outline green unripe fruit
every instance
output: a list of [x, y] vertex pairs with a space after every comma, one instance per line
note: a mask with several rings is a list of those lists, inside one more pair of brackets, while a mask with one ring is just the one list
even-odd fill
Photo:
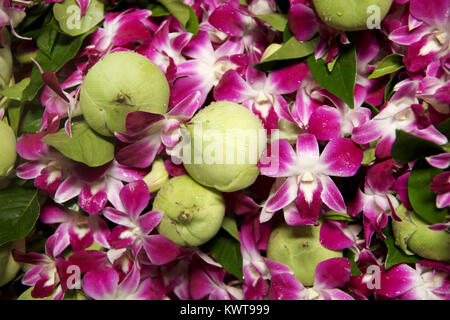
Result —
[[338, 30], [351, 31], [365, 30], [369, 29], [369, 25], [379, 25], [387, 14], [392, 4], [393, 0], [313, 0], [314, 6], [317, 13], [321, 20], [328, 25]]
[[8, 88], [11, 82], [13, 67], [13, 57], [11, 52], [10, 43], [10, 37], [8, 32], [6, 28], [1, 29], [1, 37], [2, 41], [0, 44], [0, 90]]
[[396, 244], [407, 254], [412, 254], [414, 253], [426, 259], [439, 261], [450, 262], [450, 234], [446, 231], [433, 231], [428, 228], [429, 224], [412, 211], [408, 211], [402, 206], [395, 210], [397, 214], [402, 218], [402, 222], [392, 220], [392, 226]]
[[9, 174], [14, 167], [17, 158], [16, 147], [16, 137], [12, 128], [2, 121], [0, 121], [0, 148], [1, 152], [0, 159], [0, 178], [5, 177]]
[[0, 287], [1, 287], [11, 281], [16, 275], [20, 268], [20, 264], [15, 261], [12, 255], [12, 250], [15, 249], [22, 251], [25, 251], [25, 241], [26, 240], [22, 239], [17, 241], [7, 243], [1, 246], [0, 247]]
[[164, 214], [163, 218], [157, 230], [178, 245], [186, 247], [194, 246], [198, 246], [205, 243], [216, 235], [222, 224], [225, 212], [225, 206], [223, 197], [220, 192], [203, 186], [197, 183], [187, 175], [183, 175], [171, 179], [160, 188], [153, 204], [153, 210], [161, 210]]
[[104, 7], [103, 3], [97, 0], [91, 0], [90, 4], [86, 11], [84, 16], [80, 20], [81, 9], [75, 0], [65, 0], [61, 3], [55, 3], [53, 9], [54, 17], [58, 22], [61, 29], [66, 33], [72, 36], [77, 36], [87, 32], [103, 20], [104, 16]]
[[267, 138], [262, 124], [258, 117], [242, 105], [227, 101], [222, 101], [213, 103], [196, 114], [186, 126], [191, 140], [190, 147], [190, 153], [188, 157], [183, 148], [183, 162], [184, 166], [193, 179], [206, 186], [225, 192], [231, 192], [243, 189], [253, 184], [259, 174], [257, 163], [266, 146]]
[[291, 269], [298, 280], [305, 286], [311, 286], [314, 284], [315, 270], [318, 264], [323, 261], [329, 259], [343, 256], [342, 251], [331, 250], [321, 245], [319, 238], [320, 236], [320, 226], [290, 226], [283, 223], [272, 230], [267, 247], [267, 258], [274, 261], [285, 264]]
[[111, 136], [116, 132], [125, 132], [125, 123], [127, 114], [136, 111], [142, 111], [163, 114], [167, 111], [170, 91], [166, 77], [159, 67], [147, 58], [137, 53], [127, 51], [125, 52], [115, 52], [104, 57], [91, 68], [84, 79], [80, 95], [80, 105], [85, 119], [92, 128], [99, 133], [106, 136]]

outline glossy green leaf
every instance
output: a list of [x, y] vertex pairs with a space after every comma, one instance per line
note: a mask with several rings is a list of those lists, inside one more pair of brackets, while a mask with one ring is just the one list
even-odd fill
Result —
[[430, 184], [433, 178], [443, 170], [429, 166], [427, 162], [423, 159], [416, 162], [410, 174], [408, 181], [408, 194], [410, 202], [416, 214], [418, 215], [430, 224], [442, 223], [448, 213], [448, 209], [438, 209], [436, 206], [436, 196], [430, 188]]
[[16, 84], [10, 87], [0, 91], [0, 96], [5, 96], [11, 99], [15, 100], [22, 101], [23, 92], [27, 87], [30, 83], [30, 78], [24, 78], [23, 80]]
[[183, 3], [183, 1], [177, 0], [158, 0], [158, 2], [162, 4], [183, 26], [186, 26], [190, 18], [190, 12], [188, 6]]
[[355, 260], [355, 253], [352, 251], [348, 249], [347, 248], [344, 252], [343, 256], [349, 260], [351, 267], [351, 276], [357, 276], [362, 274], [362, 272], [357, 265], [356, 261]]
[[8, 102], [8, 110], [7, 108], [9, 124], [10, 126], [13, 130], [16, 136], [17, 136], [21, 117], [24, 104], [18, 101], [16, 101], [12, 100]]
[[187, 6], [189, 11], [190, 16], [188, 21], [186, 25], [186, 31], [191, 33], [195, 35], [198, 33], [199, 29], [199, 22], [194, 10], [189, 6]]
[[231, 216], [226, 215], [228, 216], [225, 216], [222, 224], [222, 228], [228, 232], [234, 238], [239, 241], [240, 241], [238, 231], [236, 220]]
[[113, 160], [114, 156], [114, 145], [110, 142], [99, 135], [92, 130], [85, 121], [83, 121], [72, 125], [72, 137], [69, 137], [63, 128], [56, 133], [45, 136], [42, 140], [43, 141], [55, 148], [65, 156], [75, 161], [81, 162], [91, 167], [95, 167], [103, 165]]
[[277, 30], [282, 32], [285, 30], [288, 21], [286, 16], [282, 14], [276, 13], [271, 14], [255, 15], [255, 17], [266, 22], [272, 27]]
[[24, 238], [33, 228], [39, 216], [39, 203], [37, 197], [38, 191], [22, 188], [15, 187], [7, 189], [0, 190], [0, 245], [10, 241], [14, 241]]
[[151, 17], [158, 17], [170, 15], [170, 13], [165, 7], [160, 4], [156, 3], [153, 3], [147, 6], [147, 8], [152, 11]]
[[378, 64], [376, 68], [369, 77], [369, 79], [373, 79], [381, 77], [385, 75], [393, 73], [403, 68], [404, 68], [403, 59], [404, 55], [398, 54], [392, 54], [387, 56]]
[[385, 262], [385, 266], [386, 270], [387, 270], [396, 265], [404, 263], [418, 263], [421, 259], [415, 255], [411, 256], [404, 253], [400, 248], [396, 246], [395, 241], [392, 230], [392, 226], [389, 222], [386, 227], [382, 230], [386, 238], [384, 242], [387, 248], [387, 253]]
[[329, 72], [327, 64], [323, 59], [315, 59], [314, 55], [312, 55], [307, 59], [308, 65], [314, 77], [320, 85], [321, 85], [327, 90], [338, 97], [346, 103], [350, 108], [354, 108], [354, 94], [356, 78], [356, 49], [352, 46], [345, 49], [337, 60], [333, 68], [333, 72]]
[[24, 133], [35, 133], [39, 131], [42, 123], [43, 111], [45, 110], [41, 106], [29, 104], [24, 109], [24, 115], [20, 125], [19, 132]]
[[408, 162], [425, 157], [445, 152], [444, 149], [440, 146], [433, 142], [413, 135], [408, 133], [397, 129], [396, 135], [396, 139], [392, 147], [391, 152], [392, 156], [396, 161], [401, 163]]
[[205, 251], [209, 253], [217, 262], [221, 264], [226, 271], [240, 279], [243, 279], [242, 263], [243, 259], [242, 258], [240, 242], [238, 241], [226, 231], [221, 230], [216, 236], [205, 245]]
[[353, 221], [356, 219], [351, 217], [348, 214], [344, 213], [342, 213], [331, 210], [324, 214], [323, 217], [324, 218], [331, 220], [344, 221]]
[[42, 28], [36, 40], [36, 43], [39, 49], [48, 56], [50, 56], [58, 34], [57, 30], [56, 30], [49, 24], [48, 24], [43, 28]]

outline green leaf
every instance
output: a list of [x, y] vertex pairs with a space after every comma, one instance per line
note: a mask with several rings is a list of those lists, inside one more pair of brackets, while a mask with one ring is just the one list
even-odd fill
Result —
[[241, 240], [239, 238], [237, 224], [234, 218], [234, 217], [229, 216], [225, 216], [223, 220], [222, 227], [225, 230], [234, 238], [239, 241]]
[[18, 101], [16, 101], [12, 100], [8, 102], [8, 110], [7, 108], [8, 113], [8, 117], [10, 125], [10, 126], [13, 130], [16, 136], [17, 136], [20, 122], [20, 120], [24, 104]]
[[345, 249], [344, 252], [343, 256], [349, 260], [351, 267], [351, 276], [357, 276], [362, 274], [362, 272], [357, 265], [357, 264], [355, 261], [355, 253], [352, 251], [348, 249]]
[[281, 48], [268, 57], [262, 62], [254, 65], [255, 68], [261, 71], [270, 71], [278, 69], [283, 66], [287, 63], [292, 63], [298, 61], [314, 52], [318, 42], [318, 37], [306, 42], [296, 40], [293, 36], [287, 42], [283, 44]]
[[51, 146], [55, 148], [65, 156], [75, 161], [81, 162], [91, 167], [95, 167], [103, 165], [113, 160], [114, 156], [114, 145], [110, 142], [106, 140], [92, 130], [85, 121], [83, 121], [72, 125], [72, 137], [69, 137], [63, 128], [56, 133], [45, 136], [42, 140]]
[[324, 214], [323, 217], [324, 218], [331, 220], [344, 221], [355, 221], [356, 219], [351, 217], [347, 214], [346, 213], [342, 213], [331, 210]]
[[[85, 38], [96, 29], [94, 28], [88, 32], [77, 37], [72, 37], [62, 34], [58, 34], [52, 51], [50, 56], [48, 56], [40, 50], [37, 52], [36, 60], [45, 72], [56, 72], [65, 65], [65, 64], [76, 56]], [[23, 101], [30, 101], [34, 99], [40, 89], [44, 86], [44, 82], [38, 69], [35, 65], [32, 70], [29, 86], [23, 91]]]
[[39, 131], [41, 126], [44, 108], [41, 107], [37, 105], [29, 105], [25, 108], [24, 113], [24, 115], [22, 121], [20, 125], [20, 132], [23, 133], [35, 133]]
[[404, 68], [403, 59], [404, 55], [400, 54], [392, 54], [387, 56], [378, 64], [376, 68], [368, 78], [373, 79], [381, 77], [385, 75], [393, 73], [403, 68]]
[[165, 7], [160, 4], [156, 3], [153, 3], [149, 5], [148, 4], [147, 9], [148, 9], [152, 11], [151, 17], [158, 17], [170, 15], [170, 13]]
[[39, 216], [39, 203], [37, 197], [38, 190], [33, 189], [33, 190], [15, 187], [15, 188], [0, 190], [0, 245], [10, 241], [14, 241], [24, 238], [33, 228]]
[[38, 36], [36, 40], [36, 43], [39, 49], [48, 56], [50, 56], [58, 34], [57, 30], [56, 30], [49, 24], [47, 24], [41, 31]]
[[308, 65], [314, 77], [320, 85], [321, 85], [327, 90], [338, 97], [346, 103], [350, 108], [354, 108], [354, 93], [356, 78], [356, 49], [352, 46], [345, 49], [335, 63], [332, 73], [328, 71], [327, 63], [322, 59], [316, 60], [313, 54], [307, 60]]
[[285, 43], [290, 39], [294, 36], [293, 35], [289, 28], [289, 27], [288, 23], [285, 27], [285, 29], [283, 31], [283, 43]]
[[242, 6], [244, 6], [244, 7], [248, 5], [247, 1], [245, 0], [239, 0], [239, 4]]
[[386, 86], [384, 96], [384, 102], [388, 101], [394, 93], [394, 89], [395, 85], [398, 81], [398, 80], [397, 76], [393, 76], [389, 81]]
[[448, 138], [450, 139], [450, 119], [448, 119], [444, 121], [437, 126], [437, 129]]
[[393, 235], [392, 228], [389, 222], [383, 230], [383, 232], [386, 237], [385, 244], [387, 248], [387, 253], [385, 262], [385, 266], [386, 270], [387, 270], [396, 265], [404, 263], [418, 263], [421, 259], [415, 255], [411, 256], [404, 253], [400, 248], [395, 245], [395, 240]]
[[0, 91], [0, 95], [8, 97], [10, 99], [16, 100], [18, 101], [22, 101], [23, 92], [27, 87], [30, 83], [30, 78], [24, 78], [23, 80], [16, 84], [10, 87]]
[[215, 260], [221, 264], [226, 271], [240, 279], [243, 279], [242, 262], [243, 262], [242, 255], [240, 249], [241, 249], [240, 242], [238, 241], [228, 233], [222, 230], [221, 229], [217, 235], [205, 245], [205, 250], [207, 251]]
[[413, 135], [409, 133], [400, 130], [396, 130], [396, 139], [392, 147], [391, 153], [393, 158], [398, 162], [402, 163], [404, 162], [408, 162], [425, 157], [445, 152], [444, 149], [440, 146], [433, 142]]
[[185, 28], [190, 18], [190, 15], [189, 6], [184, 4], [182, 1], [176, 0], [158, 0], [158, 2], [162, 4]]
[[416, 162], [410, 174], [408, 181], [408, 194], [410, 202], [416, 214], [418, 215], [430, 224], [442, 223], [448, 213], [448, 209], [438, 209], [436, 206], [436, 196], [429, 186], [432, 180], [435, 176], [443, 171], [443, 170], [429, 166], [427, 162], [423, 159]]
[[198, 33], [199, 29], [199, 22], [194, 10], [189, 6], [187, 6], [189, 11], [190, 16], [188, 21], [186, 25], [186, 31], [191, 33], [195, 35]]
[[288, 21], [286, 16], [282, 14], [278, 13], [275, 13], [271, 14], [255, 15], [253, 16], [265, 22], [266, 22], [272, 27], [277, 30], [283, 32], [285, 29], [287, 25]]

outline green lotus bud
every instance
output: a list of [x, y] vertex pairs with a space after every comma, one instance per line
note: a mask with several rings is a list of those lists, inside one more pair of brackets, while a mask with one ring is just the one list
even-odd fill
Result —
[[102, 135], [111, 136], [115, 132], [125, 132], [125, 123], [127, 114], [134, 111], [142, 111], [163, 114], [167, 111], [169, 98], [169, 87], [166, 77], [159, 67], [147, 58], [137, 53], [127, 51], [125, 52], [115, 52], [104, 57], [89, 70], [83, 82], [80, 97], [80, 104], [84, 117], [90, 126]]
[[258, 117], [249, 110], [241, 105], [227, 101], [222, 101], [213, 103], [196, 114], [186, 126], [191, 140], [189, 145], [183, 147], [183, 162], [184, 166], [193, 179], [206, 186], [225, 192], [232, 192], [246, 188], [254, 182], [260, 173], [257, 164], [260, 157], [266, 146], [267, 138], [262, 124]]
[[385, 18], [392, 4], [393, 0], [313, 0], [314, 6], [317, 13], [321, 20], [328, 25], [338, 30], [353, 31], [380, 28], [381, 21]]
[[0, 159], [0, 178], [5, 177], [9, 174], [14, 167], [17, 158], [16, 147], [16, 137], [12, 128], [2, 121], [0, 121], [0, 148], [1, 152]]
[[343, 256], [342, 251], [331, 250], [321, 245], [319, 238], [320, 236], [320, 226], [290, 226], [284, 223], [272, 229], [267, 248], [267, 255], [268, 259], [284, 264], [291, 269], [298, 280], [305, 286], [312, 286], [314, 282], [315, 270], [318, 264], [323, 261], [329, 259]]
[[154, 200], [153, 206], [153, 210], [159, 210], [165, 213], [161, 222], [158, 226], [158, 231], [180, 246], [188, 247], [191, 246], [198, 246], [205, 243], [216, 235], [222, 224], [225, 212], [225, 206], [223, 197], [220, 192], [213, 189], [207, 188], [197, 183], [187, 175], [171, 178], [159, 191]]
[[1, 287], [11, 281], [16, 275], [20, 268], [20, 264], [15, 261], [12, 255], [12, 250], [15, 249], [22, 251], [25, 251], [25, 241], [26, 240], [22, 239], [17, 241], [7, 243], [1, 246], [0, 247], [0, 287]]
[[404, 206], [401, 206], [395, 210], [402, 220], [401, 222], [392, 220], [392, 227], [395, 239], [395, 243], [407, 254], [411, 255], [414, 253], [426, 259], [448, 262], [450, 262], [450, 234], [446, 231], [433, 231], [428, 228], [429, 224], [415, 213], [412, 211], [407, 211]]
[[261, 58], [261, 62], [262, 62], [277, 51], [279, 49], [283, 46], [282, 45], [277, 43], [272, 43], [266, 48]]
[[2, 28], [1, 35], [2, 43], [0, 43], [0, 90], [8, 88], [11, 82], [12, 77], [13, 63], [13, 59], [10, 47], [10, 37], [8, 32], [6, 28]]
[[80, 18], [81, 14], [81, 9], [75, 0], [65, 0], [61, 3], [55, 3], [53, 9], [54, 17], [58, 22], [61, 29], [66, 33], [72, 36], [77, 36], [87, 32], [104, 19], [104, 7], [103, 3], [97, 0], [91, 0], [89, 5], [83, 17]]
[[143, 180], [147, 185], [149, 189], [149, 192], [152, 193], [158, 191], [165, 183], [169, 181], [169, 175], [165, 167], [163, 159], [159, 158], [158, 158], [153, 162], [151, 171], [145, 176]]

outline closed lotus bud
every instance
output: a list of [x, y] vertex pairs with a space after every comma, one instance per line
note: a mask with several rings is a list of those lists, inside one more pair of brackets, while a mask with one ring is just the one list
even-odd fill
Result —
[[57, 20], [61, 29], [66, 33], [72, 36], [80, 35], [88, 31], [103, 20], [104, 16], [104, 7], [103, 3], [97, 0], [91, 0], [85, 13], [81, 18], [81, 9], [75, 0], [64, 0], [62, 3], [56, 3], [53, 7], [54, 18]]
[[99, 133], [106, 136], [111, 136], [116, 132], [125, 132], [125, 123], [127, 114], [136, 111], [142, 111], [163, 114], [167, 111], [169, 99], [169, 86], [165, 76], [158, 66], [147, 58], [137, 53], [128, 51], [112, 53], [104, 57], [89, 70], [83, 82], [80, 97], [80, 105], [85, 119], [92, 128]]
[[223, 197], [221, 193], [213, 189], [207, 188], [197, 183], [187, 175], [183, 175], [169, 180], [159, 191], [154, 200], [153, 206], [153, 210], [158, 210], [164, 213], [162, 220], [158, 226], [158, 231], [178, 245], [186, 247], [194, 246], [198, 246], [205, 243], [216, 235], [222, 224], [225, 212], [225, 206]]
[[[13, 71], [13, 59], [10, 46], [10, 36], [5, 27], [1, 32], [1, 36], [2, 42], [0, 46], [0, 90], [3, 90], [9, 87], [14, 83], [12, 71]], [[5, 105], [7, 101], [7, 97], [0, 97], [0, 108]]]
[[152, 193], [158, 191], [165, 183], [169, 181], [169, 175], [164, 164], [164, 163], [163, 159], [159, 158], [158, 158], [153, 162], [151, 171], [145, 176], [143, 180], [147, 185], [150, 193]]
[[314, 6], [317, 13], [321, 20], [326, 24], [338, 30], [351, 31], [355, 31], [376, 28], [380, 28], [381, 22], [387, 14], [392, 4], [393, 0], [313, 0]]
[[396, 243], [405, 253], [410, 255], [414, 253], [426, 259], [439, 261], [450, 262], [450, 234], [446, 231], [435, 231], [428, 228], [429, 224], [415, 213], [412, 211], [407, 211], [404, 206], [401, 206], [396, 209], [396, 213], [402, 218], [402, 222], [392, 220], [392, 227]]
[[318, 264], [323, 261], [329, 259], [343, 256], [342, 251], [331, 250], [321, 245], [319, 238], [320, 236], [320, 226], [290, 226], [284, 223], [273, 229], [270, 236], [267, 247], [267, 259], [284, 264], [291, 269], [298, 280], [305, 286], [312, 286], [314, 283], [315, 270]]
[[12, 250], [15, 249], [22, 251], [25, 251], [25, 241], [26, 240], [22, 239], [17, 241], [7, 243], [1, 246], [0, 247], [0, 287], [1, 287], [11, 281], [16, 275], [20, 268], [20, 264], [15, 261], [12, 255]]
[[16, 145], [16, 137], [12, 128], [2, 121], [0, 121], [0, 148], [1, 152], [0, 159], [0, 178], [5, 177], [9, 174], [14, 167], [17, 158]]
[[206, 186], [225, 192], [231, 192], [243, 189], [253, 184], [259, 174], [257, 166], [260, 157], [266, 146], [267, 138], [262, 124], [258, 117], [249, 110], [241, 105], [227, 101], [219, 101], [211, 104], [196, 114], [186, 126], [190, 139], [190, 144], [183, 146], [183, 162], [184, 166], [193, 179]]

